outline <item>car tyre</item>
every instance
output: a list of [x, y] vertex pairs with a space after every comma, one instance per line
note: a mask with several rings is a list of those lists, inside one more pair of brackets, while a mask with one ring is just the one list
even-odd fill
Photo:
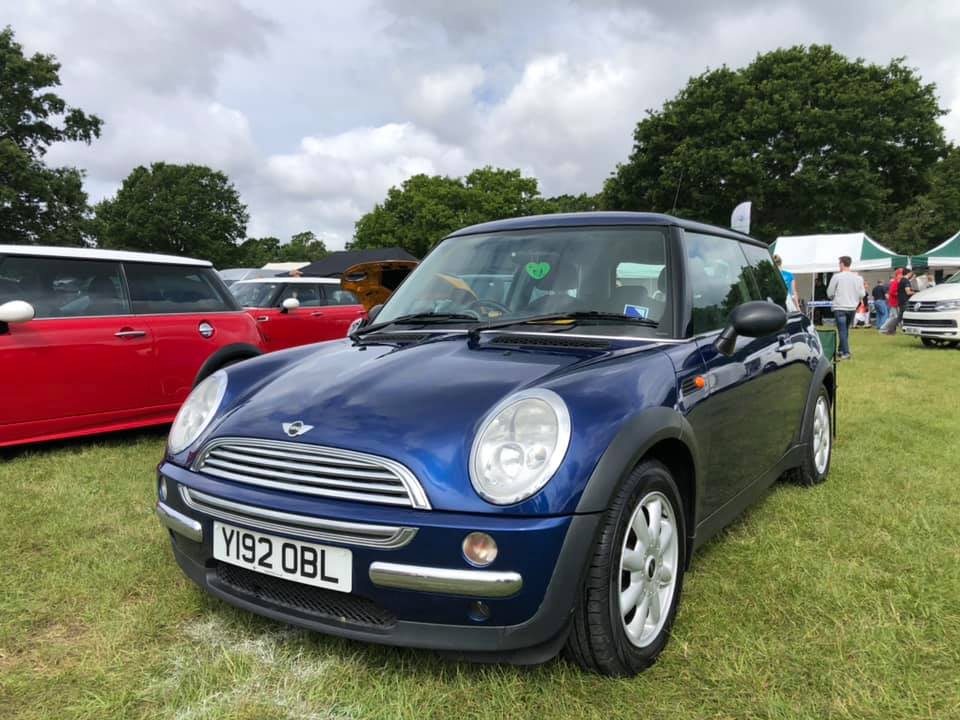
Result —
[[800, 486], [813, 486], [825, 481], [829, 473], [832, 458], [833, 440], [832, 430], [831, 399], [826, 387], [821, 386], [816, 399], [814, 409], [804, 429], [804, 437], [808, 439], [805, 450], [803, 465], [795, 471], [787, 474], [787, 479]]
[[[680, 598], [686, 561], [687, 539], [683, 503], [675, 481], [669, 469], [659, 461], [649, 460], [638, 465], [620, 486], [603, 520], [586, 575], [581, 587], [565, 652], [567, 657], [586, 670], [609, 676], [633, 676], [653, 664], [667, 643]], [[651, 521], [659, 515], [659, 522]]]
[[197, 387], [200, 383], [208, 377], [216, 372], [251, 358], [252, 356], [244, 356], [240, 357], [233, 357], [225, 361], [214, 367], [208, 368], [202, 368], [195, 379], [193, 387]]

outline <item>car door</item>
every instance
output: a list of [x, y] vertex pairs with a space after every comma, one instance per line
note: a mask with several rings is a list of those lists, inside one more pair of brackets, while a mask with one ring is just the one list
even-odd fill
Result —
[[[305, 282], [297, 280], [285, 283], [282, 290], [275, 300], [275, 307], [265, 314], [270, 319], [261, 324], [261, 330], [268, 336], [271, 350], [330, 340], [344, 337], [353, 321], [363, 316], [364, 311], [353, 295], [339, 289], [339, 283]], [[285, 311], [282, 306], [284, 301], [294, 297], [300, 305], [296, 308]], [[352, 300], [354, 304], [338, 304]]]
[[366, 315], [364, 309], [355, 295], [351, 292], [340, 288], [339, 283], [329, 283], [318, 286], [321, 296], [321, 305], [311, 310], [310, 314], [313, 319], [320, 321], [318, 329], [320, 340], [336, 339], [345, 337], [353, 323]]
[[[321, 306], [322, 297], [317, 283], [285, 282], [280, 287], [279, 292], [274, 294], [271, 307], [256, 311], [261, 330], [267, 341], [267, 347], [271, 351], [317, 342], [325, 338], [322, 329], [323, 319], [312, 314]], [[288, 310], [282, 307], [283, 301], [294, 298], [300, 303], [299, 307]]]
[[[214, 278], [212, 268], [202, 265], [184, 265], [141, 262], [126, 262], [123, 267], [129, 287], [134, 317], [149, 328], [154, 337], [155, 355], [155, 371], [148, 384], [154, 405], [168, 410], [177, 408], [191, 391], [202, 364], [218, 349], [237, 340], [249, 342], [249, 332], [237, 337], [237, 321], [241, 313], [221, 283]], [[250, 320], [243, 317], [243, 328], [249, 327]]]
[[700, 450], [705, 455], [706, 475], [704, 509], [708, 514], [724, 506], [762, 474], [774, 466], [785, 450], [783, 439], [788, 416], [781, 395], [781, 369], [783, 362], [779, 334], [758, 338], [737, 338], [735, 350], [729, 357], [720, 353], [714, 345], [732, 310], [744, 302], [759, 299], [751, 268], [738, 242], [729, 238], [686, 232], [684, 236], [688, 282], [692, 296], [692, 328], [702, 360], [705, 397], [688, 416], [699, 436], [707, 440], [707, 447]]
[[[785, 422], [780, 429], [779, 444], [789, 446], [798, 439], [803, 415], [806, 408], [807, 394], [818, 361], [819, 351], [811, 344], [812, 324], [802, 312], [797, 310], [788, 314], [787, 326], [777, 334], [778, 340], [776, 352], [772, 357], [778, 365], [778, 394], [781, 399]], [[786, 308], [787, 289], [782, 276], [774, 264], [770, 251], [766, 248], [743, 243], [742, 248], [751, 265], [760, 298], [768, 300]]]
[[151, 402], [147, 383], [154, 369], [153, 337], [149, 327], [140, 319], [132, 316], [119, 263], [95, 260], [8, 255], [0, 259], [0, 302], [14, 299], [27, 301], [34, 307], [34, 320], [10, 325], [0, 337], [0, 377], [5, 377], [0, 415], [0, 445], [18, 439], [51, 437], [123, 422], [135, 418]]

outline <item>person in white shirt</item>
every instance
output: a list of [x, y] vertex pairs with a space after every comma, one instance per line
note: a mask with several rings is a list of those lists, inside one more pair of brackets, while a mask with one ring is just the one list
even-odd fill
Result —
[[832, 301], [832, 308], [839, 336], [839, 359], [849, 359], [851, 355], [849, 347], [849, 330], [853, 323], [856, 310], [863, 296], [864, 288], [864, 282], [860, 275], [849, 270], [853, 260], [848, 256], [840, 256], [839, 261], [840, 272], [832, 277], [827, 290], [827, 295]]

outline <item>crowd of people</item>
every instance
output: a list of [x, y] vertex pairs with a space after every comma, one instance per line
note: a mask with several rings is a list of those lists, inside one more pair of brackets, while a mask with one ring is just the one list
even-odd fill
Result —
[[[871, 299], [875, 317], [875, 326], [882, 334], [895, 335], [903, 320], [903, 314], [910, 296], [936, 284], [932, 274], [919, 275], [909, 268], [900, 268], [886, 281], [878, 280], [873, 288], [858, 274], [851, 271], [852, 259], [848, 256], [841, 256], [839, 260], [839, 272], [834, 274], [825, 290], [825, 296], [831, 300], [831, 307], [839, 338], [838, 358], [844, 360], [852, 358], [849, 346], [849, 330], [856, 327], [871, 327]], [[781, 257], [775, 255], [774, 260], [780, 270], [788, 289], [788, 310], [799, 309], [800, 303], [793, 274], [783, 269]]]

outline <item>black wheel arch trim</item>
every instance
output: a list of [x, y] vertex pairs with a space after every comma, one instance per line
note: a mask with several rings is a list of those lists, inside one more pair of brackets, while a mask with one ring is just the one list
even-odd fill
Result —
[[811, 439], [807, 435], [807, 429], [813, 425], [811, 419], [816, 406], [816, 401], [821, 387], [826, 387], [830, 398], [832, 414], [836, 399], [836, 390], [834, 368], [831, 360], [821, 356], [812, 376], [811, 382], [807, 392], [807, 397], [803, 415], [798, 435], [799, 442], [806, 443]]
[[699, 512], [697, 506], [702, 495], [702, 474], [700, 470], [700, 451], [692, 428], [684, 416], [676, 409], [662, 406], [644, 410], [623, 424], [618, 433], [601, 456], [589, 478], [576, 508], [575, 513], [605, 512], [616, 489], [623, 480], [653, 447], [664, 440], [676, 440], [684, 445], [692, 458], [695, 500], [694, 507], [689, 509], [692, 522], [687, 525], [688, 536], [696, 526]]
[[253, 358], [263, 354], [259, 347], [245, 343], [238, 343], [222, 347], [209, 356], [203, 364], [197, 374], [194, 386], [224, 365], [231, 362]]

